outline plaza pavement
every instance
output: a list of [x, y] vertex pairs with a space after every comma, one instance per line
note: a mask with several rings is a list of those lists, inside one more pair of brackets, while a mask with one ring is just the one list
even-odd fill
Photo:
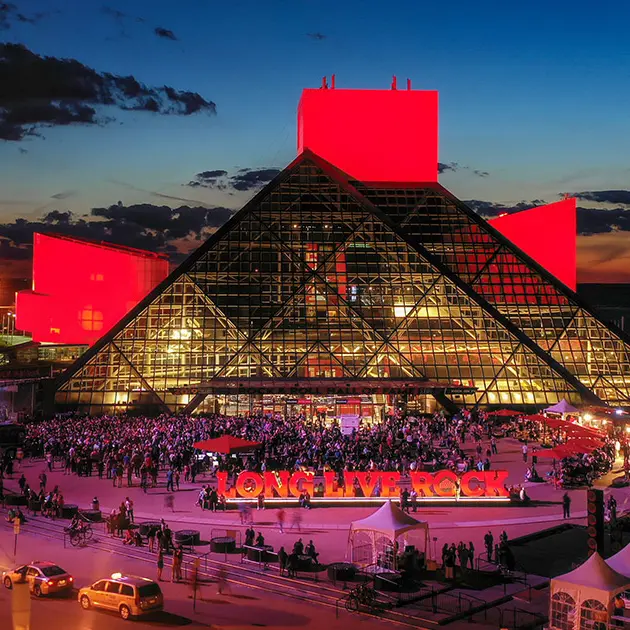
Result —
[[[135, 520], [139, 522], [165, 518], [174, 532], [180, 529], [198, 529], [204, 541], [216, 535], [223, 535], [226, 529], [244, 531], [238, 511], [218, 512], [203, 511], [194, 505], [201, 485], [214, 482], [211, 477], [199, 476], [194, 484], [182, 483], [178, 492], [166, 493], [163, 470], [157, 487], [144, 494], [138, 486], [114, 488], [111, 480], [63, 474], [63, 470], [58, 468], [48, 475], [48, 487], [60, 486], [67, 504], [75, 503], [84, 508], [89, 507], [94, 496], [99, 498], [102, 514], [107, 515], [128, 496], [133, 499], [135, 506]], [[550, 483], [526, 483], [527, 492], [536, 504], [528, 507], [509, 505], [458, 506], [420, 505], [416, 517], [430, 523], [433, 554], [446, 542], [473, 541], [478, 554], [483, 548], [483, 536], [491, 529], [497, 541], [501, 530], [506, 530], [511, 539], [562, 523], [562, 489], [555, 490]], [[290, 547], [300, 535], [305, 541], [313, 539], [320, 554], [320, 561], [325, 562], [344, 560], [350, 523], [373, 512], [377, 507], [322, 507], [312, 509], [286, 508], [285, 533], [280, 534], [276, 520], [277, 509], [269, 508], [263, 511], [252, 510], [255, 530], [262, 532], [269, 545]], [[527, 464], [523, 462], [520, 442], [509, 437], [498, 441], [499, 453], [492, 458], [492, 468], [509, 470], [508, 484], [522, 484]], [[11, 480], [5, 480], [5, 488], [16, 490], [18, 477], [23, 471], [31, 487], [38, 487], [38, 474], [46, 467], [42, 460], [27, 460]], [[586, 490], [568, 491], [572, 499], [570, 522], [584, 524], [586, 515]], [[630, 493], [628, 489], [607, 490], [615, 494], [621, 512], [625, 511]], [[551, 460], [538, 459], [537, 469], [542, 477], [551, 467]], [[291, 526], [296, 511], [301, 519], [301, 532]], [[165, 496], [174, 494], [174, 509], [165, 507]], [[614, 475], [609, 475], [603, 482], [609, 482]], [[471, 443], [464, 446], [473, 449], [475, 445]]]

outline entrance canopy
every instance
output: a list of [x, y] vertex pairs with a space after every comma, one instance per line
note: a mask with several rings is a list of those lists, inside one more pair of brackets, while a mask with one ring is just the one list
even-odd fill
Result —
[[217, 378], [194, 386], [172, 388], [171, 392], [178, 395], [191, 394], [286, 394], [290, 395], [307, 394], [342, 395], [385, 394], [431, 394], [442, 393], [447, 395], [456, 394], [470, 394], [476, 392], [477, 388], [451, 384], [434, 382], [418, 378], [396, 379], [384, 378], [380, 379], [374, 378], [358, 379], [332, 378], [308, 379], [276, 378], [246, 379], [236, 378]]

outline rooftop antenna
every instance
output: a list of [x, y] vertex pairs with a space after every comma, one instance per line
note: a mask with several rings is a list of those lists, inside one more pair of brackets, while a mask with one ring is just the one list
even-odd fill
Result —
[[322, 79], [322, 82], [321, 89], [328, 89], [327, 78], [325, 75]]
[[411, 84], [411, 79], [408, 78], [407, 81], [407, 89], [409, 92], [412, 88], [411, 89], [412, 82]]
[[331, 77], [331, 89], [335, 89], [335, 74], [332, 74]]
[[397, 90], [397, 79], [396, 75], [393, 75], [392, 78], [391, 89], [393, 90]]

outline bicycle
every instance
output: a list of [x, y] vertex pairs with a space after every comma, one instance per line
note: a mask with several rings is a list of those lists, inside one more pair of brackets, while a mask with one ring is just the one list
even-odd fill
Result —
[[83, 524], [77, 527], [70, 527], [65, 529], [66, 533], [68, 533], [70, 542], [72, 546], [82, 546], [86, 544], [91, 539], [93, 535], [93, 531], [91, 526], [87, 524]]
[[362, 605], [372, 611], [375, 605], [376, 594], [374, 589], [363, 584], [362, 584], [351, 590], [347, 597], [345, 607], [348, 612], [359, 612]]

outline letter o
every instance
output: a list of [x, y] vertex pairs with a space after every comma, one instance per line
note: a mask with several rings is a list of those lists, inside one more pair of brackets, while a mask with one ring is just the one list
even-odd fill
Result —
[[235, 487], [239, 495], [244, 498], [256, 498], [263, 492], [264, 486], [264, 482], [262, 477], [260, 474], [253, 472], [243, 472], [238, 476]]

